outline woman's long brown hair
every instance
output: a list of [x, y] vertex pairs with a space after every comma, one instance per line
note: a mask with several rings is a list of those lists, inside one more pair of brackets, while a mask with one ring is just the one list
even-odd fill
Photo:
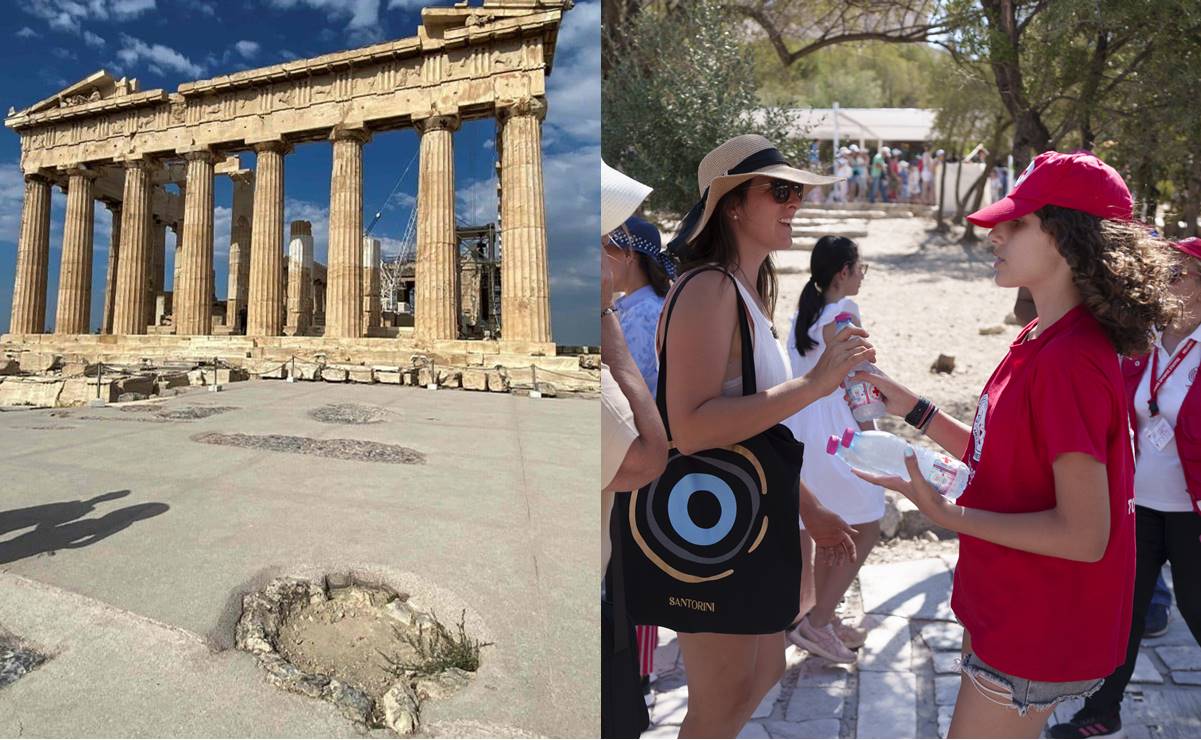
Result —
[[[751, 179], [740, 184], [724, 195], [717, 205], [702, 231], [688, 246], [680, 258], [682, 272], [707, 264], [716, 264], [731, 271], [737, 270], [739, 266], [736, 241], [726, 213], [731, 204], [744, 204]], [[756, 279], [756, 290], [768, 311], [768, 321], [773, 316], [778, 289], [778, 279], [771, 256], [769, 254], [763, 261]]]

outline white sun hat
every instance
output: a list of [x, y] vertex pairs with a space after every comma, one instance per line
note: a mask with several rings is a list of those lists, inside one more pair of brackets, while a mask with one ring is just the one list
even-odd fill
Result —
[[632, 215], [651, 192], [653, 188], [633, 179], [609, 166], [601, 160], [601, 234], [606, 234], [616, 229]]

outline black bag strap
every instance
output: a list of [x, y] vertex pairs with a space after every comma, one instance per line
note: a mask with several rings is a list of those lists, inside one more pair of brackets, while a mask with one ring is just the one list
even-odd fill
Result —
[[[613, 588], [612, 592], [614, 629], [612, 637], [613, 641], [611, 648], [613, 654], [619, 654], [629, 648], [626, 636], [628, 628], [628, 615], [626, 611], [625, 580], [623, 557], [622, 552], [624, 548], [624, 521], [612, 521], [610, 529], [611, 538], [610, 584]], [[629, 494], [618, 494], [615, 498], [611, 520], [629, 511]]]
[[754, 395], [757, 391], [755, 372], [754, 353], [750, 323], [747, 316], [748, 310], [736, 280], [727, 270], [716, 265], [710, 265], [693, 270], [682, 278], [676, 288], [668, 305], [663, 327], [663, 336], [658, 355], [659, 367], [656, 396], [656, 404], [660, 413], [668, 440], [672, 439], [667, 410], [666, 392], [667, 376], [667, 341], [670, 322], [676, 302], [689, 281], [702, 272], [720, 271], [734, 283], [740, 332], [743, 395]]

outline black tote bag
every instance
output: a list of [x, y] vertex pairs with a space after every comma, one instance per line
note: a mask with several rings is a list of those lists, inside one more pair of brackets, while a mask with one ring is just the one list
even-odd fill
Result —
[[[731, 634], [768, 634], [784, 630], [794, 620], [798, 608], [801, 568], [798, 514], [799, 478], [804, 447], [782, 423], [737, 444], [686, 455], [671, 447], [665, 472], [640, 490], [617, 495], [613, 520], [615, 547], [622, 547], [621, 589], [631, 619], [637, 624], [655, 624], [683, 632], [711, 632]], [[756, 394], [755, 362], [745, 302], [735, 285], [741, 341], [743, 396]], [[668, 368], [666, 351], [667, 335], [675, 303], [688, 281], [705, 268], [685, 276], [666, 310], [656, 402], [670, 441], [671, 433], [666, 406]]]

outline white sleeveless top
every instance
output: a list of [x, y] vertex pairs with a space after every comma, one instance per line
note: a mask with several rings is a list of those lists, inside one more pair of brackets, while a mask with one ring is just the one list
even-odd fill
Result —
[[[760, 308], [757, 299], [739, 281], [734, 280], [748, 309], [752, 334], [753, 354], [756, 372], [756, 390], [760, 392], [789, 380], [792, 376], [789, 357], [786, 350], [773, 335], [771, 323]], [[742, 395], [742, 380], [741, 376], [724, 382], [721, 395], [734, 397]]]

